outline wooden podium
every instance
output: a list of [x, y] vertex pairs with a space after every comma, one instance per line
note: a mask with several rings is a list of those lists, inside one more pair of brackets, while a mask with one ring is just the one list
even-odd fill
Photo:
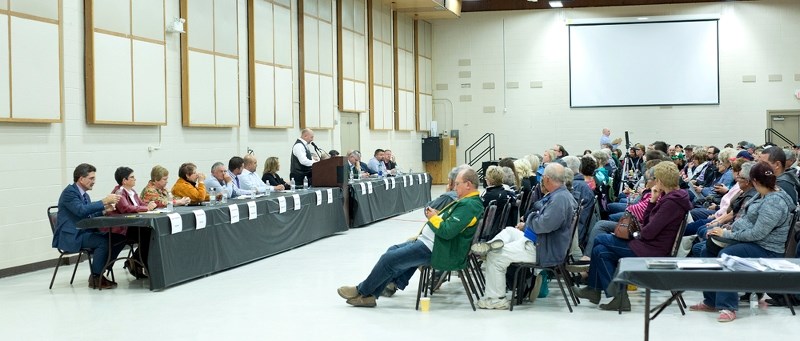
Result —
[[312, 186], [317, 187], [342, 187], [343, 184], [346, 185], [349, 174], [349, 167], [344, 166], [347, 162], [346, 157], [338, 156], [316, 162], [312, 166]]
[[433, 185], [434, 184], [448, 184], [448, 175], [452, 168], [456, 167], [457, 160], [456, 159], [456, 139], [451, 137], [443, 137], [441, 140], [441, 161], [431, 161], [425, 162], [425, 171], [431, 175]]

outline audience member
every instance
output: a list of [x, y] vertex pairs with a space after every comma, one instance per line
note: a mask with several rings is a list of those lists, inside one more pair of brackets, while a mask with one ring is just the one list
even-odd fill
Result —
[[509, 183], [504, 181], [508, 186], [513, 188], [514, 191], [518, 191], [519, 188], [521, 188], [521, 180], [518, 176], [514, 164], [514, 159], [509, 157], [499, 160], [498, 166], [502, 167], [506, 167], [510, 169], [512, 175], [512, 181]]
[[467, 169], [471, 169], [470, 165], [464, 164], [454, 168], [449, 172], [448, 177], [448, 184], [445, 192], [437, 198], [428, 203], [427, 203], [425, 207], [430, 207], [438, 211], [441, 211], [445, 207], [459, 198], [455, 190], [455, 181], [458, 174]]
[[506, 298], [506, 272], [509, 265], [514, 262], [535, 262], [542, 266], [552, 266], [562, 262], [572, 234], [571, 223], [577, 204], [564, 185], [564, 167], [555, 163], [547, 166], [542, 179], [542, 185], [548, 192], [543, 199], [537, 202], [524, 223], [507, 227], [490, 241], [476, 244], [472, 247], [473, 252], [486, 255], [486, 287], [485, 296], [477, 303], [481, 309], [508, 309], [510, 300]]
[[763, 150], [760, 155], [759, 160], [767, 163], [773, 168], [773, 173], [777, 178], [776, 182], [777, 186], [787, 194], [788, 194], [794, 204], [796, 205], [798, 201], [798, 187], [800, 187], [800, 183], [794, 174], [788, 173], [785, 172], [785, 168], [786, 156], [782, 149], [775, 147], [771, 147]]
[[397, 289], [403, 290], [419, 266], [430, 265], [436, 270], [447, 271], [462, 269], [466, 266], [466, 257], [479, 220], [484, 212], [477, 190], [478, 182], [477, 172], [467, 168], [458, 175], [454, 184], [459, 199], [441, 211], [426, 207], [427, 221], [421, 232], [414, 240], [390, 247], [380, 258], [366, 279], [356, 286], [343, 286], [336, 291], [348, 304], [359, 307], [375, 307], [378, 296], [392, 296]]
[[588, 280], [588, 285], [575, 291], [578, 296], [598, 305], [601, 298], [601, 290], [605, 290], [607, 296], [615, 298], [610, 302], [599, 306], [604, 310], [630, 310], [630, 303], [626, 294], [617, 292], [617, 285], [611, 285], [611, 281], [616, 269], [619, 259], [625, 257], [665, 257], [669, 255], [681, 224], [691, 206], [688, 195], [685, 191], [678, 188], [679, 172], [673, 162], [662, 162], [652, 168], [655, 180], [644, 216], [640, 233], [636, 235], [629, 241], [618, 238], [612, 234], [602, 234], [597, 237], [592, 252]]
[[[496, 166], [492, 165], [487, 168], [484, 178], [487, 187], [481, 197], [484, 207], [488, 207], [491, 202], [495, 202], [497, 206], [497, 213], [495, 217], [500, 217], [505, 205], [517, 200], [514, 192], [505, 188], [503, 181], [505, 176], [504, 167]], [[506, 226], [514, 226], [517, 222], [516, 214], [509, 214], [507, 221], [494, 220], [493, 226], [484, 227], [481, 238], [485, 240], [493, 238], [498, 233]]]

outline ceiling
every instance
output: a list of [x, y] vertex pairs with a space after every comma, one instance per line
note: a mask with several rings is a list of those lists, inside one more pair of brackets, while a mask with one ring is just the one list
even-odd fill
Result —
[[[462, 0], [461, 12], [495, 11], [508, 10], [550, 9], [549, 0], [539, 0], [535, 2], [531, 2], [526, 0]], [[693, 3], [710, 2], [727, 2], [733, 0], [562, 0], [564, 8], [594, 7], [617, 6], [647, 5], [668, 4]]]

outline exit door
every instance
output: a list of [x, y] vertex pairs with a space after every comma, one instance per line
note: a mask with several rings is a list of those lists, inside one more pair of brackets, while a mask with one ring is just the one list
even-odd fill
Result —
[[[792, 144], [800, 144], [800, 112], [769, 112], [769, 126], [785, 137], [790, 140]], [[790, 143], [777, 136], [772, 135], [772, 142], [779, 146], [784, 146]]]
[[360, 128], [359, 113], [342, 112], [341, 115], [341, 146], [342, 150], [340, 151], [342, 156], [346, 156], [347, 152], [360, 149]]

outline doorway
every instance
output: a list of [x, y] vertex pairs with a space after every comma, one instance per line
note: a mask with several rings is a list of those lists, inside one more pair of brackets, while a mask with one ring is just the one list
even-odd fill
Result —
[[343, 112], [341, 114], [341, 150], [340, 152], [342, 156], [346, 156], [347, 151], [360, 150], [360, 126], [359, 113]]
[[[768, 121], [767, 126], [775, 130], [779, 134], [774, 134], [771, 134], [771, 142], [779, 146], [800, 144], [800, 111], [794, 111], [775, 110], [766, 112]], [[780, 134], [789, 140], [788, 142], [777, 135]]]

